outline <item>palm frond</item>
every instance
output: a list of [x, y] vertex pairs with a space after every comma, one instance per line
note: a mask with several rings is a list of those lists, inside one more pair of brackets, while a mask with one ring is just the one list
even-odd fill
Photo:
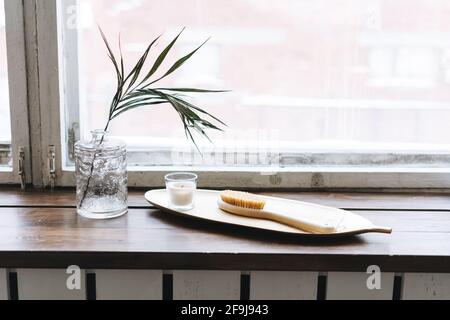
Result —
[[153, 75], [158, 69], [163, 62], [167, 55], [178, 39], [179, 37], [185, 29], [184, 27], [180, 32], [170, 43], [160, 54], [153, 65], [151, 69], [141, 82], [140, 85], [144, 84], [149, 78], [153, 76]]
[[117, 61], [113, 52], [105, 35], [100, 27], [99, 26], [99, 30], [101, 34], [103, 40], [107, 48], [108, 52], [108, 56], [112, 62], [115, 68], [115, 70], [117, 74], [118, 83], [120, 84], [121, 80], [123, 79]]
[[168, 102], [161, 100], [157, 101], [153, 100], [155, 101], [147, 101], [139, 103], [132, 104], [126, 107], [127, 108], [118, 109], [117, 108], [116, 113], [113, 114], [111, 118], [111, 120], [115, 119], [118, 116], [123, 113], [131, 110], [137, 108], [145, 106], [161, 104], [166, 103]]
[[143, 67], [145, 63], [149, 53], [154, 44], [158, 41], [161, 36], [162, 35], [160, 35], [149, 44], [147, 48], [130, 73], [126, 78], [124, 82], [127, 82], [131, 77], [131, 79], [128, 85], [127, 91], [135, 84], [141, 73], [142, 67]]
[[157, 88], [154, 90], [167, 91], [175, 92], [194, 93], [222, 93], [231, 92], [228, 90], [211, 90], [207, 89], [189, 88]]
[[119, 35], [119, 49], [120, 57], [121, 77], [123, 80], [125, 72], [124, 67], [124, 63], [122, 50], [121, 39], [120, 32]]
[[157, 79], [149, 83], [149, 85], [151, 85], [163, 79], [172, 73], [180, 67], [190, 58], [205, 44], [209, 41], [209, 38], [206, 40], [198, 47], [196, 49], [180, 59], [173, 64], [172, 66], [164, 75]]
[[[148, 72], [143, 70], [151, 49], [160, 38], [160, 36], [153, 40], [147, 47], [130, 72], [125, 76], [124, 60], [122, 50], [121, 40], [119, 35], [119, 44], [120, 60], [116, 59], [112, 49], [105, 35], [99, 26], [100, 33], [108, 51], [108, 56], [113, 63], [117, 78], [117, 90], [111, 102], [109, 116], [105, 129], [107, 129], [111, 121], [120, 115], [128, 111], [147, 106], [152, 106], [164, 104], [168, 104], [175, 110], [179, 117], [184, 128], [186, 136], [194, 145], [199, 152], [201, 152], [195, 140], [193, 133], [196, 132], [201, 136], [211, 141], [206, 131], [207, 129], [218, 130], [222, 130], [219, 125], [227, 126], [224, 122], [209, 113], [203, 109], [185, 100], [183, 96], [184, 93], [212, 93], [229, 92], [226, 90], [215, 90], [195, 88], [151, 88], [151, 85], [173, 73], [195, 54], [208, 40], [207, 40], [194, 50], [176, 61], [163, 75], [155, 80], [149, 81], [152, 77], [159, 69], [176, 42], [184, 30], [184, 27], [178, 34], [160, 53]], [[218, 125], [212, 123], [217, 121]], [[209, 120], [203, 117], [208, 116]]]

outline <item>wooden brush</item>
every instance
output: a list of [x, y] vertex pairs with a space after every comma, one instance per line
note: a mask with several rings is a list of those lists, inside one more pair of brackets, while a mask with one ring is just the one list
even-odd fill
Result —
[[219, 208], [229, 213], [248, 217], [275, 221], [308, 232], [320, 234], [328, 234], [336, 232], [343, 218], [328, 214], [324, 214], [319, 210], [314, 210], [313, 206], [310, 212], [298, 212], [294, 206], [277, 207], [277, 203], [267, 202], [260, 196], [244, 192], [232, 191], [228, 190], [222, 192], [218, 201]]

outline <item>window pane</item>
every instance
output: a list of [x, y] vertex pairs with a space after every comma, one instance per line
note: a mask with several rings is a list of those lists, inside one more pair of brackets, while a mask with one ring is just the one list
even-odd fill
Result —
[[8, 78], [6, 48], [5, 18], [4, 4], [4, 0], [0, 0], [0, 166], [11, 166], [10, 148], [11, 140], [10, 117], [9, 101]]
[[[174, 150], [189, 146], [176, 114], [169, 106], [161, 105], [136, 109], [114, 120], [109, 132], [127, 140], [131, 151], [141, 150], [131, 162], [138, 164], [157, 165], [184, 162], [205, 163], [213, 157], [216, 164], [277, 164], [285, 165], [308, 164], [362, 164], [357, 160], [345, 156], [351, 153], [379, 153], [387, 157], [365, 157], [366, 163], [415, 165], [419, 160], [430, 166], [442, 165], [423, 154], [448, 154], [450, 130], [450, 36], [450, 1], [404, 0], [389, 1], [375, 0], [314, 1], [298, 0], [265, 1], [245, 0], [214, 1], [208, 0], [132, 0], [65, 0], [62, 12], [61, 30], [70, 36], [64, 37], [66, 93], [76, 91], [79, 114], [70, 109], [65, 112], [68, 127], [78, 120], [82, 138], [92, 129], [104, 126], [115, 83], [115, 74], [97, 29], [96, 22], [102, 27], [117, 54], [119, 32], [128, 70], [153, 38], [160, 34], [165, 33], [158, 47], [160, 51], [183, 26], [188, 27], [170, 55], [166, 70], [176, 58], [184, 55], [208, 37], [213, 37], [195, 56], [172, 75], [161, 82], [158, 87], [195, 87], [217, 89], [232, 89], [231, 93], [196, 96], [194, 101], [229, 124], [225, 133], [211, 132], [214, 145], [203, 140], [199, 143], [209, 158], [180, 157]], [[404, 153], [409, 155], [402, 160], [393, 154]], [[316, 154], [317, 158], [307, 158], [307, 154]], [[78, 12], [78, 19], [74, 19], [73, 12]], [[226, 158], [224, 152], [235, 156]], [[156, 49], [150, 57], [155, 59]], [[423, 157], [410, 156], [418, 153]]]

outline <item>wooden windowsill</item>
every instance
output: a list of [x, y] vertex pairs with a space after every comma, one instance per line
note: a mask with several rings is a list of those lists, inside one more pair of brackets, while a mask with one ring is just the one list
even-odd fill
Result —
[[74, 191], [70, 189], [58, 189], [53, 191], [31, 190], [22, 191], [12, 187], [0, 187], [0, 267], [17, 268], [64, 268], [73, 264], [89, 269], [165, 269], [269, 270], [330, 271], [365, 271], [369, 265], [378, 265], [385, 272], [448, 272], [450, 268], [450, 195], [440, 194], [399, 194], [278, 192], [270, 194], [349, 209], [379, 224], [394, 227], [391, 235], [369, 234], [356, 237], [330, 240], [309, 240], [190, 220], [169, 215], [150, 207], [143, 197], [144, 191], [130, 191], [129, 212], [126, 216], [111, 220], [95, 221], [82, 218], [77, 215], [74, 206]]

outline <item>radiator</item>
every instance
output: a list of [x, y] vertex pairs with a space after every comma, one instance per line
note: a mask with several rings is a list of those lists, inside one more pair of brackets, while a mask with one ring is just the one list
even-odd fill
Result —
[[379, 287], [369, 289], [367, 282], [369, 274], [356, 272], [296, 272], [274, 271], [226, 271], [204, 270], [80, 270], [79, 275], [80, 287], [68, 289], [67, 282], [69, 276], [64, 269], [0, 269], [0, 300], [34, 300], [38, 299], [77, 300], [93, 299], [102, 300], [128, 299], [139, 300], [159, 300], [164, 299], [185, 300], [247, 300], [267, 299], [274, 300], [312, 300], [321, 299], [338, 300], [355, 299], [359, 300], [426, 299], [450, 299], [450, 274], [406, 273], [384, 273], [380, 275]]

